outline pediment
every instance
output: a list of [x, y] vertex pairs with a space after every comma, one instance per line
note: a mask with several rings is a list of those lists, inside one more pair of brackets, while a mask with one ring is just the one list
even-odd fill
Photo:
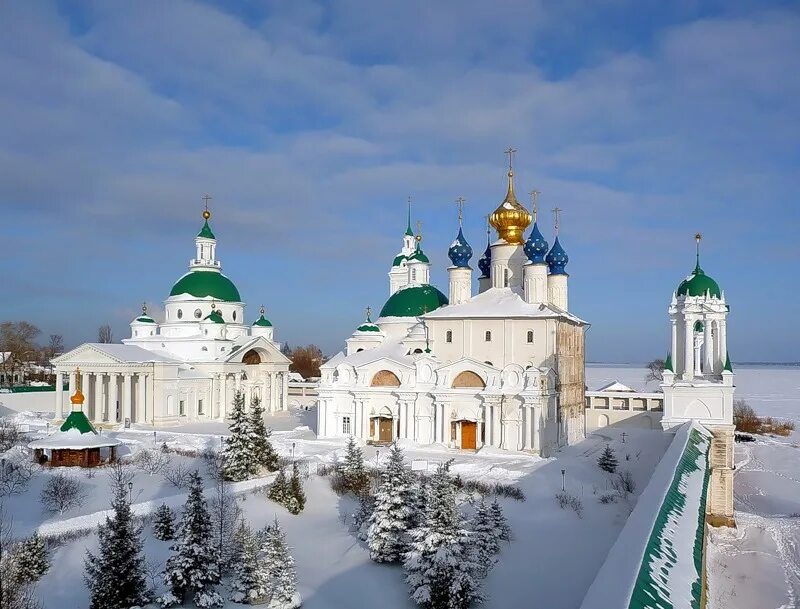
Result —
[[254, 350], [258, 352], [262, 359], [262, 363], [281, 364], [290, 364], [291, 360], [284, 355], [275, 343], [262, 336], [258, 336], [250, 339], [241, 344], [235, 351], [231, 352], [224, 361], [227, 362], [241, 362], [245, 354], [249, 351]]
[[56, 365], [68, 367], [71, 365], [77, 366], [87, 364], [118, 364], [123, 363], [123, 361], [100, 350], [92, 344], [84, 344], [53, 359], [52, 363]]

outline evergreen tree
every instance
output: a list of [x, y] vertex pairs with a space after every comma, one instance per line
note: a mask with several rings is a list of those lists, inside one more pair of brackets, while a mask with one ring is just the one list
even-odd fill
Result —
[[511, 541], [511, 530], [506, 518], [496, 497], [490, 507], [490, 512], [496, 536], [499, 540], [506, 541]]
[[340, 467], [340, 474], [343, 480], [345, 489], [357, 495], [367, 490], [369, 485], [369, 479], [364, 464], [363, 453], [362, 449], [358, 446], [353, 436], [350, 436], [346, 448], [346, 452], [344, 460]]
[[485, 577], [496, 561], [496, 557], [500, 549], [499, 543], [500, 539], [491, 508], [483, 499], [477, 504], [471, 526], [472, 535], [471, 546], [473, 550], [473, 559], [477, 569], [476, 574], [480, 577]]
[[269, 486], [268, 496], [271, 500], [282, 505], [286, 505], [288, 501], [290, 491], [289, 486], [289, 482], [286, 477], [285, 471], [282, 467], [279, 471], [273, 483]]
[[413, 507], [413, 492], [409, 474], [405, 467], [402, 450], [395, 443], [391, 449], [386, 469], [382, 474], [382, 481], [375, 498], [374, 508], [370, 517], [367, 539], [371, 559], [377, 562], [395, 562], [401, 559], [402, 555], [406, 550], [408, 541], [407, 536], [411, 523]]
[[99, 550], [96, 555], [88, 551], [85, 561], [85, 580], [90, 592], [90, 609], [127, 609], [133, 606], [146, 605], [150, 600], [146, 581], [146, 571], [139, 528], [134, 524], [127, 495], [127, 489], [120, 485], [115, 490], [115, 495], [112, 503], [113, 513], [98, 529]]
[[429, 503], [424, 524], [413, 531], [410, 549], [405, 555], [404, 564], [412, 598], [417, 604], [426, 609], [465, 609], [474, 601], [480, 601], [479, 586], [474, 574], [478, 571], [469, 552], [469, 533], [464, 527], [463, 519], [456, 505], [456, 492], [449, 474], [449, 462], [440, 466], [430, 481]]
[[283, 533], [276, 518], [273, 524], [266, 529], [262, 549], [262, 559], [268, 566], [270, 590], [270, 596], [269, 609], [296, 609], [301, 606], [302, 601], [297, 589], [297, 582], [295, 566]]
[[369, 522], [375, 506], [375, 497], [364, 490], [359, 496], [359, 506], [357, 510], [353, 515], [353, 527], [357, 537], [362, 541], [366, 541], [368, 536]]
[[265, 467], [270, 471], [276, 471], [279, 467], [278, 460], [278, 456], [270, 441], [271, 430], [265, 426], [264, 417], [264, 409], [259, 398], [254, 396], [251, 402], [250, 412], [248, 416], [249, 426], [254, 448], [254, 459], [258, 465]]
[[297, 515], [304, 509], [306, 499], [301, 480], [298, 468], [295, 462], [292, 469], [292, 475], [289, 481], [288, 492], [288, 496], [285, 505], [288, 511], [292, 514]]
[[410, 529], [418, 528], [425, 523], [428, 505], [428, 493], [429, 489], [428, 484], [428, 476], [421, 474], [416, 477], [412, 486], [411, 497], [411, 506]]
[[162, 541], [166, 541], [174, 539], [175, 535], [175, 515], [172, 509], [164, 503], [158, 507], [154, 513], [153, 530], [153, 534], [155, 538]]
[[44, 542], [36, 531], [32, 536], [22, 541], [15, 552], [16, 570], [17, 577], [22, 584], [32, 584], [37, 582], [48, 570], [50, 566], [48, 553], [46, 548]]
[[610, 447], [611, 446], [607, 444], [604, 450], [598, 460], [598, 466], [603, 470], [609, 473], [614, 473], [617, 468], [618, 462], [614, 452]]
[[211, 520], [203, 494], [202, 483], [199, 473], [195, 471], [190, 477], [188, 497], [184, 509], [176, 541], [171, 548], [173, 555], [168, 558], [164, 574], [164, 581], [171, 591], [159, 600], [164, 607], [183, 603], [187, 596], [191, 597], [196, 605], [203, 608], [221, 605], [222, 599], [215, 589], [220, 580], [217, 550], [212, 540]]
[[223, 460], [223, 475], [227, 480], [236, 481], [242, 481], [257, 472], [258, 466], [254, 460], [254, 449], [248, 416], [245, 412], [245, 404], [244, 395], [241, 391], [237, 391], [234, 396], [230, 418], [231, 422], [229, 427], [231, 434], [224, 439]]
[[230, 599], [235, 602], [253, 604], [257, 603], [267, 595], [269, 584], [269, 574], [267, 568], [267, 564], [259, 559], [259, 553], [261, 545], [261, 537], [255, 533], [242, 521], [234, 536], [235, 550], [233, 562], [233, 572], [230, 583], [231, 591]]

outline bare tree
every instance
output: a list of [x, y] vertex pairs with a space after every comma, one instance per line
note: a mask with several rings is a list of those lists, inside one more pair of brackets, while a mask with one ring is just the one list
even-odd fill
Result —
[[58, 334], [51, 334], [49, 338], [48, 346], [44, 349], [45, 359], [48, 360], [44, 363], [49, 363], [53, 358], [63, 353], [65, 349], [62, 335]]
[[21, 443], [22, 436], [17, 425], [12, 421], [4, 418], [0, 420], [0, 452], [4, 452]]
[[174, 486], [179, 489], [183, 489], [188, 487], [189, 482], [192, 471], [185, 465], [180, 462], [173, 466], [166, 468], [163, 473], [164, 478]]
[[115, 490], [120, 489], [127, 491], [129, 483], [133, 481], [135, 475], [129, 463], [119, 460], [117, 460], [105, 467], [106, 473], [110, 480], [110, 484], [113, 496]]
[[645, 382], [658, 381], [663, 381], [663, 374], [665, 367], [665, 360], [657, 358], [648, 363], [646, 367], [648, 371], [645, 377]]
[[103, 324], [98, 329], [98, 343], [113, 343], [113, 336], [111, 326], [107, 324]]
[[27, 489], [29, 481], [38, 470], [39, 466], [30, 460], [20, 456], [16, 458], [4, 458], [0, 463], [0, 497], [5, 497], [22, 493]]
[[42, 490], [41, 497], [42, 504], [46, 511], [53, 513], [57, 511], [62, 515], [65, 511], [82, 506], [86, 498], [86, 491], [83, 484], [76, 478], [60, 472], [50, 477]]
[[137, 454], [134, 462], [136, 467], [152, 476], [152, 475], [162, 473], [171, 462], [171, 455], [162, 451], [144, 449]]
[[13, 385], [15, 373], [23, 369], [27, 361], [38, 361], [39, 348], [35, 341], [40, 332], [39, 328], [28, 322], [24, 321], [17, 322], [5, 321], [0, 324], [0, 370], [7, 386]]
[[231, 493], [227, 482], [222, 475], [215, 478], [215, 492], [209, 503], [209, 512], [211, 516], [214, 541], [219, 553], [220, 572], [224, 574], [230, 567], [235, 549], [234, 536], [241, 511], [235, 496]]
[[321, 350], [318, 346], [312, 344], [307, 346], [297, 347], [291, 351], [289, 356], [291, 360], [290, 371], [298, 373], [306, 379], [320, 376], [320, 366], [324, 361], [324, 356]]

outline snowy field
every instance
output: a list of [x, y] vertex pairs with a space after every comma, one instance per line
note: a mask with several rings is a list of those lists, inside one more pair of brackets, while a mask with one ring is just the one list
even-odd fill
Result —
[[[669, 437], [658, 431], [630, 429], [623, 444], [620, 430], [607, 428], [549, 459], [495, 450], [476, 454], [405, 444], [406, 459], [426, 460], [431, 467], [453, 457], [453, 471], [465, 478], [515, 483], [524, 491], [527, 501], [501, 500], [515, 539], [502, 547], [500, 561], [484, 582], [485, 608], [576, 609], [668, 444]], [[736, 457], [742, 464], [736, 482], [739, 531], [712, 544], [714, 571], [710, 576], [713, 609], [794, 606], [798, 572], [790, 582], [785, 575], [799, 564], [797, 552], [800, 505], [800, 464], [797, 435], [787, 440], [766, 440], [740, 447]], [[259, 487], [271, 481], [271, 477], [246, 483], [236, 493], [244, 514], [254, 528], [263, 526], [277, 515], [292, 547], [304, 606], [311, 609], [412, 608], [401, 568], [375, 564], [349, 528], [355, 503], [332, 492], [328, 480], [312, 474], [306, 481], [307, 508], [296, 517], [268, 499]], [[85, 529], [102, 520], [101, 511], [109, 508], [108, 478], [100, 469], [90, 478], [85, 470], [70, 470], [91, 490], [83, 506], [56, 516], [43, 513], [38, 498], [44, 481], [51, 471], [38, 472], [26, 493], [6, 500], [6, 511], [13, 517], [15, 534], [26, 534], [33, 530]], [[58, 547], [53, 557], [53, 566], [36, 588], [45, 609], [87, 607], [89, 595], [82, 583], [84, 551], [96, 548], [96, 534], [90, 532]], [[737, 369], [737, 396], [747, 398], [758, 412], [800, 419], [800, 410], [795, 399], [800, 381], [800, 370]], [[314, 433], [314, 411], [299, 410], [268, 418], [279, 454], [313, 464], [334, 462], [344, 451], [342, 441], [317, 440]], [[145, 427], [112, 433], [123, 442], [126, 459], [145, 447], [167, 446], [183, 451], [216, 448], [227, 429], [223, 424], [211, 423], [157, 431]], [[607, 442], [616, 450], [622, 468], [632, 471], [638, 487], [628, 503], [600, 504], [597, 497], [608, 488], [608, 480], [595, 462]], [[181, 506], [183, 494], [162, 476], [137, 471], [132, 494], [135, 512], [142, 513], [164, 501]], [[590, 390], [615, 379], [636, 388], [645, 388], [641, 368], [589, 366], [586, 374]], [[149, 525], [145, 527], [145, 552], [155, 574], [160, 570], [169, 554], [169, 543], [154, 539]], [[582, 500], [584, 516], [559, 508], [554, 495], [561, 490], [563, 468], [567, 490]], [[365, 448], [367, 464], [384, 464], [388, 449]], [[201, 458], [173, 455], [173, 462], [205, 472]], [[44, 420], [26, 420], [33, 429], [46, 425]]]

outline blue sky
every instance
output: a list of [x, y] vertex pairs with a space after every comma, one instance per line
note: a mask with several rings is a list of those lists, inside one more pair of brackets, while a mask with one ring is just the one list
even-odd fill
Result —
[[[702, 265], [724, 288], [731, 307], [729, 345], [733, 361], [800, 361], [798, 314], [800, 115], [800, 16], [797, 3], [720, 1], [488, 2], [189, 2], [11, 2], [0, 5], [0, 117], [0, 227], [3, 319], [27, 319], [72, 344], [95, 339], [97, 326], [108, 321], [120, 339], [143, 299], [158, 308], [193, 253], [193, 239], [200, 227], [201, 194], [212, 193], [213, 223], [225, 272], [237, 283], [253, 318], [263, 301], [281, 339], [294, 345], [315, 342], [331, 353], [341, 346], [369, 305], [378, 310], [388, 294], [387, 268], [401, 243], [407, 195], [415, 198], [414, 216], [423, 222], [424, 246], [434, 265], [433, 282], [446, 291], [446, 249], [457, 231], [455, 197], [466, 197], [465, 235], [479, 253], [485, 242], [482, 219], [504, 198], [505, 148], [515, 146], [518, 193], [539, 189], [541, 209], [562, 208], [562, 242], [570, 255], [570, 308], [592, 324], [587, 337], [588, 358], [603, 361], [641, 361], [664, 354], [668, 347], [667, 307], [672, 291], [693, 266], [695, 231], [704, 233]], [[551, 213], [542, 212], [543, 233], [552, 242]]]

